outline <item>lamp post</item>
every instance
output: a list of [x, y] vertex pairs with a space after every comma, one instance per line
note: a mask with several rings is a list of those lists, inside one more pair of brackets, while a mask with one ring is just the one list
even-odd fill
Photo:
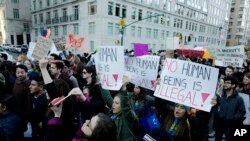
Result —
[[220, 38], [221, 36], [222, 26], [219, 27], [219, 32], [218, 45], [219, 46], [221, 42]]
[[160, 14], [152, 16], [151, 16], [144, 18], [140, 19], [142, 20], [135, 21], [131, 23], [126, 25], [123, 17], [121, 18], [119, 24], [121, 28], [120, 30], [121, 38], [121, 46], [123, 46], [124, 34], [124, 32], [125, 28], [138, 22], [142, 21], [146, 19], [149, 19], [155, 17], [164, 16], [164, 14]]

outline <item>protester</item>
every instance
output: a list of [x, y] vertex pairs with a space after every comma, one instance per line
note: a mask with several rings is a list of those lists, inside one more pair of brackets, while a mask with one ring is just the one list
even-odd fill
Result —
[[28, 76], [30, 80], [38, 78], [40, 75], [37, 71], [36, 68], [36, 64], [35, 66], [34, 62], [29, 59], [27, 59], [26, 61], [25, 59], [24, 65], [27, 67], [28, 71]]

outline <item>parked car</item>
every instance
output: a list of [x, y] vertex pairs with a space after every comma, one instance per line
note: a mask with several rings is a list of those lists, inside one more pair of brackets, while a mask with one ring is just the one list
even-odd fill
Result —
[[0, 49], [0, 53], [3, 53], [7, 55], [8, 57], [9, 62], [10, 61], [14, 61], [14, 59], [12, 55], [11, 55], [7, 52], [1, 48]]
[[14, 50], [10, 52], [21, 53], [22, 45], [16, 45], [15, 47], [14, 45]]
[[8, 51], [12, 46], [11, 44], [2, 44], [3, 49]]
[[21, 49], [21, 53], [25, 53], [25, 55], [28, 51], [28, 46], [26, 45], [22, 45]]

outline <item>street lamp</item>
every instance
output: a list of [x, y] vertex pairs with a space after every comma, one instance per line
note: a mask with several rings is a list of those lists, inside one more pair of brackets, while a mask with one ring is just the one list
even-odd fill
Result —
[[219, 46], [221, 41], [220, 38], [221, 36], [222, 26], [219, 27], [219, 32], [218, 45]]

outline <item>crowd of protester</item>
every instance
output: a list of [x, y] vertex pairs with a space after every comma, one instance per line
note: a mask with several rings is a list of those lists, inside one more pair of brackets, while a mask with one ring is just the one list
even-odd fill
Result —
[[[235, 128], [242, 125], [245, 118], [244, 116], [246, 112], [243, 100], [238, 94], [240, 92], [250, 95], [250, 79], [249, 62], [246, 61], [243, 68], [236, 68], [229, 66], [224, 68], [216, 66], [220, 71], [216, 93], [211, 102], [213, 106], [210, 112], [206, 112], [185, 106], [180, 103], [175, 103], [158, 98], [153, 96], [154, 91], [146, 89], [132, 84], [128, 82], [128, 78], [124, 75], [123, 84], [120, 91], [111, 91], [102, 88], [97, 75], [92, 54], [74, 55], [71, 53], [67, 54], [64, 59], [54, 53], [48, 57], [38, 61], [33, 61], [27, 58], [25, 54], [20, 54], [15, 62], [8, 61], [7, 55], [3, 53], [0, 56], [0, 141], [23, 141], [27, 140], [38, 141], [128, 141], [144, 140], [149, 141], [208, 141], [211, 126], [215, 133], [214, 137], [216, 141], [221, 141], [224, 136], [227, 141], [231, 140]], [[159, 71], [160, 75], [164, 59], [168, 57], [201, 63], [205, 65], [213, 66], [213, 59], [208, 60], [191, 56], [178, 55], [176, 52], [169, 55], [166, 53], [152, 54], [161, 56]], [[82, 91], [82, 95], [73, 95], [68, 98], [56, 106], [50, 104], [62, 97], [66, 97], [70, 90], [79, 87]], [[150, 115], [155, 119], [159, 126], [152, 128], [145, 125], [145, 119]], [[24, 137], [24, 133], [28, 128], [27, 124], [31, 125], [32, 133], [30, 138]], [[125, 52], [125, 55], [131, 56], [131, 52]]]

